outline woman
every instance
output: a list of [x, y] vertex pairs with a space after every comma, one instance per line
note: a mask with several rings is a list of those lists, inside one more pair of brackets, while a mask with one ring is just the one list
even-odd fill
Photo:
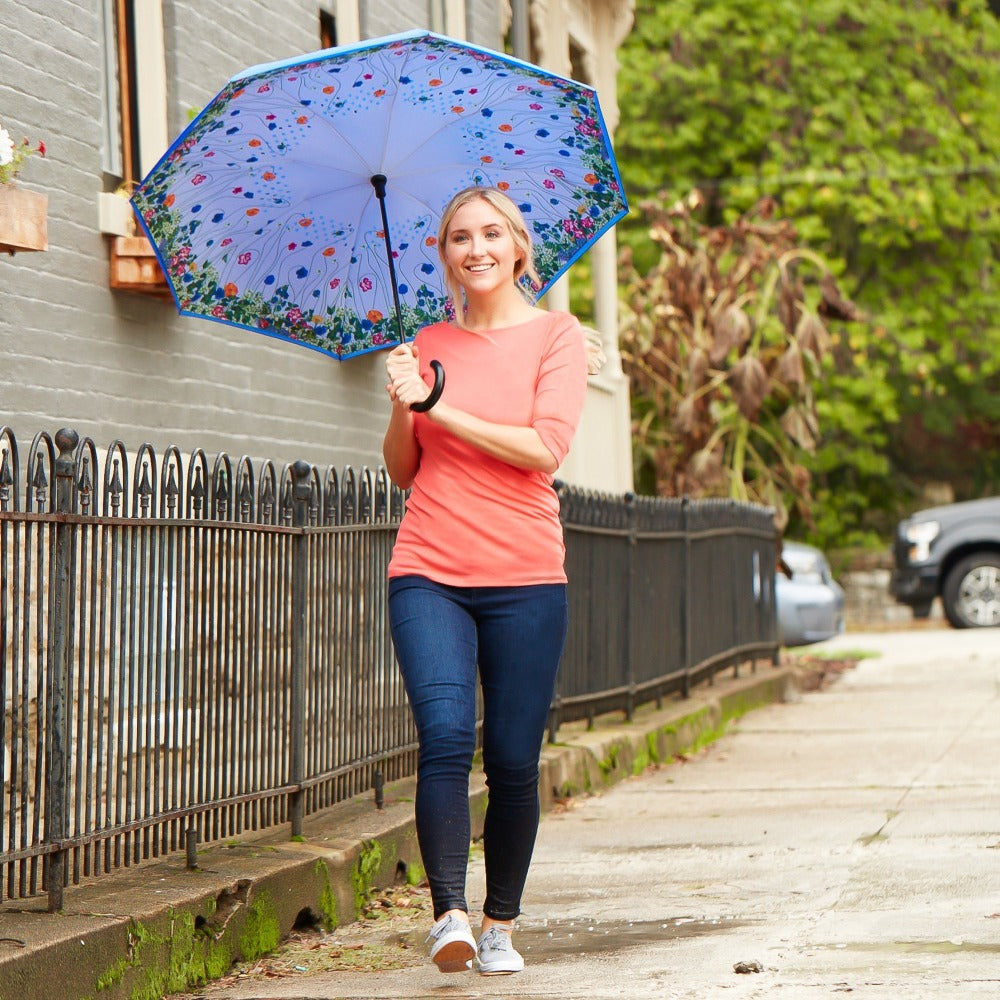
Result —
[[[537, 309], [522, 291], [521, 277], [537, 280], [531, 258], [530, 235], [514, 203], [495, 188], [471, 188], [456, 194], [442, 216], [437, 244], [457, 318], [422, 329], [412, 344], [393, 349], [386, 362], [392, 411], [383, 446], [384, 463], [394, 483], [411, 491], [389, 565], [389, 608], [393, 639], [417, 728], [420, 748], [415, 812], [419, 845], [432, 893], [435, 922], [430, 933], [431, 957], [443, 973], [468, 969], [474, 957], [482, 974], [510, 974], [525, 966], [511, 939], [539, 820], [538, 759], [568, 619], [563, 539], [553, 475], [565, 456], [578, 423], [586, 389], [587, 357], [581, 326], [571, 315]], [[475, 742], [477, 664], [484, 704], [483, 763], [489, 794], [483, 832], [487, 889], [479, 941], [472, 936], [465, 893], [470, 830], [468, 782]], [[423, 414], [409, 408], [429, 399], [429, 361], [441, 360], [448, 383], [439, 401]]]

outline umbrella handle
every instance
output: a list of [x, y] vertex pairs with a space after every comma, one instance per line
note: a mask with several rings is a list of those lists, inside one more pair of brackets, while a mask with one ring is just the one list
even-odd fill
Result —
[[439, 399], [442, 394], [445, 383], [445, 374], [443, 366], [438, 360], [431, 360], [430, 365], [434, 372], [435, 378], [434, 385], [429, 396], [422, 402], [411, 404], [410, 409], [411, 411], [423, 413], [431, 409]]

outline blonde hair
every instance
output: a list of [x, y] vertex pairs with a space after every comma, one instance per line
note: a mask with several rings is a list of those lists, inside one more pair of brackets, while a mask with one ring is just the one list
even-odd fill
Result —
[[534, 303], [534, 296], [525, 286], [522, 280], [525, 276], [538, 288], [542, 283], [534, 267], [531, 235], [517, 206], [508, 196], [496, 188], [472, 186], [461, 190], [449, 202], [442, 215], [438, 233], [438, 254], [445, 271], [445, 282], [447, 291], [452, 300], [459, 323], [464, 320], [465, 300], [463, 288], [445, 261], [445, 251], [449, 228], [457, 211], [465, 205], [477, 199], [485, 201], [501, 215], [507, 224], [516, 249], [523, 254], [515, 263], [513, 276], [515, 285], [529, 303]]

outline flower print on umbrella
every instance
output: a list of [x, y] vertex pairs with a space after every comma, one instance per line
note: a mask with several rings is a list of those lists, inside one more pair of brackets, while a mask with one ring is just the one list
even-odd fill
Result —
[[[415, 333], [421, 326], [447, 315], [449, 307], [434, 240], [439, 212], [455, 192], [471, 184], [496, 185], [520, 205], [535, 239], [542, 292], [627, 209], [594, 90], [514, 59], [424, 31], [410, 33], [247, 70], [229, 82], [160, 160], [132, 198], [182, 311], [223, 321], [289, 338], [341, 358], [373, 349]], [[390, 233], [386, 235], [370, 180], [384, 174]], [[385, 255], [389, 234], [400, 309], [398, 319]]]

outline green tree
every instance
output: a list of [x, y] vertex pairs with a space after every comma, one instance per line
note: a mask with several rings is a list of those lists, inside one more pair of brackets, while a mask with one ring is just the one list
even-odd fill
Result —
[[[885, 532], [907, 491], [921, 480], [950, 475], [962, 493], [1000, 490], [1000, 299], [997, 282], [1000, 223], [1000, 28], [984, 0], [778, 0], [764, 5], [757, 0], [638, 0], [635, 29], [620, 54], [621, 123], [615, 138], [625, 184], [632, 202], [653, 195], [666, 206], [696, 187], [705, 194], [708, 223], [732, 221], [764, 197], [774, 198], [779, 216], [792, 220], [800, 241], [827, 259], [846, 294], [870, 319], [834, 334], [817, 397], [820, 437], [809, 464], [822, 517], [813, 533], [822, 543], [854, 541]], [[619, 227], [640, 271], [649, 270], [659, 251], [636, 212]], [[980, 447], [974, 455], [965, 444], [972, 436]]]

